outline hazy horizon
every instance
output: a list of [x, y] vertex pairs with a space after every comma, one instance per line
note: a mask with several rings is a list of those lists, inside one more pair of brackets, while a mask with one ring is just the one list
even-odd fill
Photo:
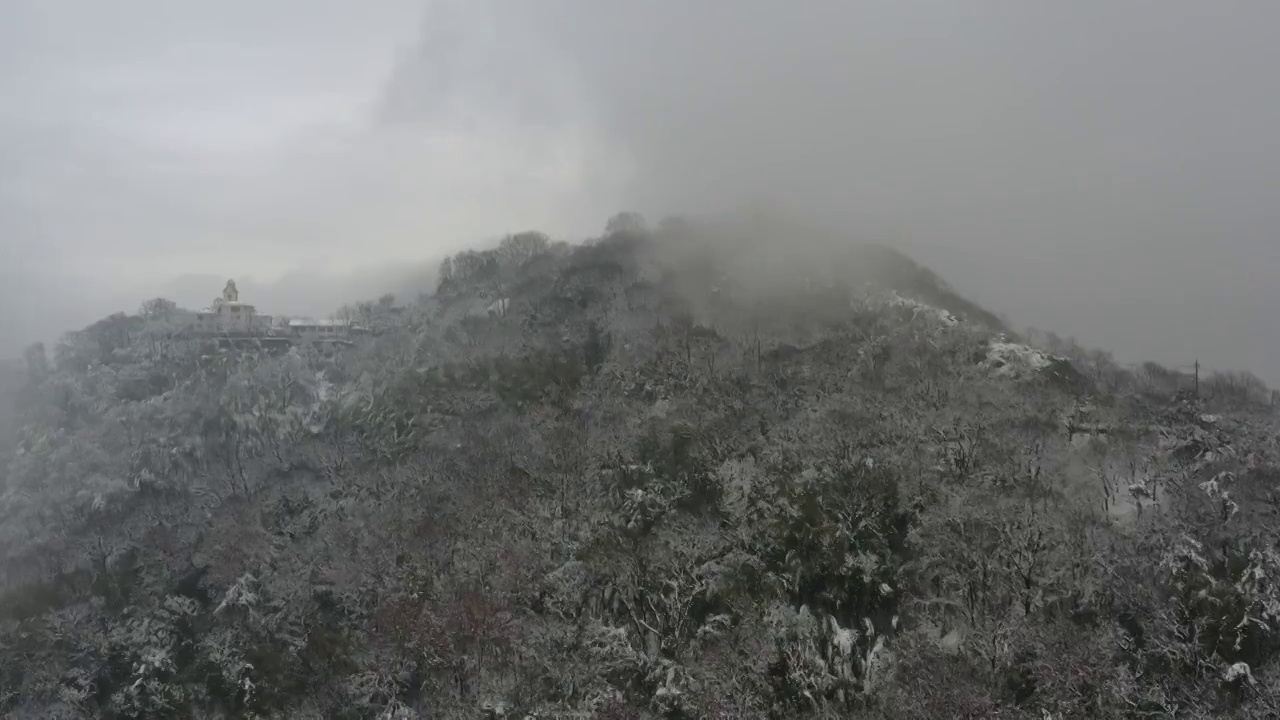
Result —
[[[351, 292], [376, 285], [376, 270], [420, 263], [508, 232], [537, 229], [570, 242], [597, 233], [612, 212], [635, 209], [653, 218], [768, 202], [857, 240], [894, 243], [992, 312], [1114, 352], [1118, 358], [1250, 370], [1280, 385], [1280, 321], [1271, 309], [1280, 299], [1280, 245], [1271, 238], [1280, 210], [1268, 191], [1280, 185], [1280, 148], [1267, 140], [1280, 115], [1268, 72], [1279, 54], [1269, 37], [1280, 7], [1259, 1], [1211, 5], [1188, 1], [1036, 5], [929, 2], [806, 3], [802, 10], [762, 0], [601, 4], [585, 0], [362, 3], [234, 0], [209, 7], [138, 0], [113, 3], [12, 1], [0, 9], [0, 85], [10, 99], [0, 119], [0, 250], [4, 255], [0, 348], [21, 346], [48, 327], [77, 328], [185, 274], [264, 280], [317, 273], [334, 285], [352, 267]], [[190, 290], [212, 298], [219, 287]]]

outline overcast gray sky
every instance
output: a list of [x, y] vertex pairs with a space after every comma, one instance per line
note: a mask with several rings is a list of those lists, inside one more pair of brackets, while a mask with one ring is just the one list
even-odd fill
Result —
[[[428, 257], [505, 231], [535, 227], [572, 238], [596, 230], [614, 209], [635, 208], [654, 216], [770, 200], [862, 239], [900, 243], [976, 300], [1022, 324], [1033, 324], [1114, 350], [1122, 358], [1249, 368], [1280, 385], [1279, 273], [1280, 97], [1272, 71], [1280, 62], [1273, 40], [1280, 3], [1185, 0], [1044, 2], [676, 0], [446, 0], [225, 0], [213, 4], [147, 0], [7, 0], [0, 10], [0, 244], [24, 283], [28, 316], [85, 305], [95, 294], [190, 272], [267, 278], [302, 267], [331, 269]], [[63, 287], [45, 278], [80, 278]]]
[[[171, 291], [173, 278], [189, 274], [265, 279], [300, 271], [324, 274], [431, 258], [512, 230], [539, 228], [558, 234], [584, 235], [604, 223], [591, 198], [606, 198], [623, 164], [587, 159], [596, 142], [561, 73], [547, 60], [523, 69], [484, 8], [459, 2], [429, 6], [420, 0], [221, 0], [207, 3], [164, 0], [6, 0], [0, 9], [0, 241], [4, 259], [0, 337], [7, 350], [55, 327], [80, 326], [114, 310], [131, 310], [147, 295]], [[518, 112], [529, 98], [555, 106], [554, 122], [535, 123]], [[521, 98], [507, 92], [506, 66], [541, 84]], [[429, 104], [398, 101], [406, 82], [432, 99]], [[221, 289], [221, 282], [190, 292], [208, 301]], [[332, 307], [353, 298], [336, 289]]]

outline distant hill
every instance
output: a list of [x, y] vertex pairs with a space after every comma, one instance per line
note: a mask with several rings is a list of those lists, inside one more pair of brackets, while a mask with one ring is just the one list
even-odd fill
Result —
[[[235, 277], [244, 301], [254, 303], [262, 313], [326, 317], [338, 310], [342, 305], [391, 293], [406, 302], [413, 302], [419, 294], [434, 290], [437, 261], [358, 269], [341, 273], [294, 271], [270, 282], [263, 282], [255, 278], [249, 269], [242, 277]], [[205, 307], [221, 290], [228, 278], [210, 274], [186, 274], [153, 289], [154, 295], [174, 300], [179, 306], [195, 309]]]
[[[1196, 378], [1151, 363], [1135, 370], [1050, 335], [1021, 338], [899, 251], [821, 234], [769, 217], [666, 221], [654, 229], [632, 216], [614, 218], [604, 236], [573, 246], [530, 232], [443, 261], [434, 293], [352, 306], [375, 332], [344, 352], [301, 346], [275, 354], [179, 337], [167, 312], [112, 315], [68, 336], [50, 358], [21, 367], [16, 425], [0, 476], [0, 715], [22, 718], [527, 718], [994, 718], [1275, 717], [1280, 689], [1280, 550], [1274, 509], [1280, 446], [1269, 390], [1247, 373]], [[244, 279], [241, 294], [269, 313], [288, 301]]]
[[[40, 341], [52, 347], [63, 333], [82, 327], [113, 312], [135, 313], [142, 302], [157, 297], [167, 298], [188, 309], [197, 310], [207, 306], [227, 282], [227, 276], [195, 273], [182, 275], [167, 281], [138, 283], [130, 287], [111, 277], [71, 276], [33, 272], [7, 274], [0, 270], [0, 305], [21, 310], [0, 316], [0, 358], [18, 358], [29, 344]], [[428, 292], [435, 287], [438, 260], [369, 266], [344, 272], [312, 272], [297, 270], [268, 283], [255, 279], [251, 263], [235, 276], [246, 301], [255, 304], [261, 313], [327, 317], [346, 304], [391, 293], [405, 302], [412, 302], [421, 292]]]

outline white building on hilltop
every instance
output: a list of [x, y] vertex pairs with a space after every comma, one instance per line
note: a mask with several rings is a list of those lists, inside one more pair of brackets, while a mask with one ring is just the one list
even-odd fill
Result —
[[271, 317], [257, 314], [254, 305], [240, 302], [237, 288], [233, 279], [228, 281], [221, 296], [213, 300], [211, 306], [197, 313], [195, 326], [195, 330], [200, 333], [235, 334], [252, 334], [267, 330], [271, 324]]

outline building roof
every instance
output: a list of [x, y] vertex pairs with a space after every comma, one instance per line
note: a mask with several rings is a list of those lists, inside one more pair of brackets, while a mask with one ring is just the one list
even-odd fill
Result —
[[295, 318], [289, 320], [289, 327], [309, 327], [313, 326], [318, 327], [348, 327], [352, 324], [344, 321], [331, 319], [317, 319]]
[[247, 308], [251, 310], [255, 309], [254, 305], [236, 301], [224, 301], [219, 298], [213, 305], [203, 308], [197, 312], [208, 314], [217, 314], [221, 308], [228, 307], [240, 307]]

